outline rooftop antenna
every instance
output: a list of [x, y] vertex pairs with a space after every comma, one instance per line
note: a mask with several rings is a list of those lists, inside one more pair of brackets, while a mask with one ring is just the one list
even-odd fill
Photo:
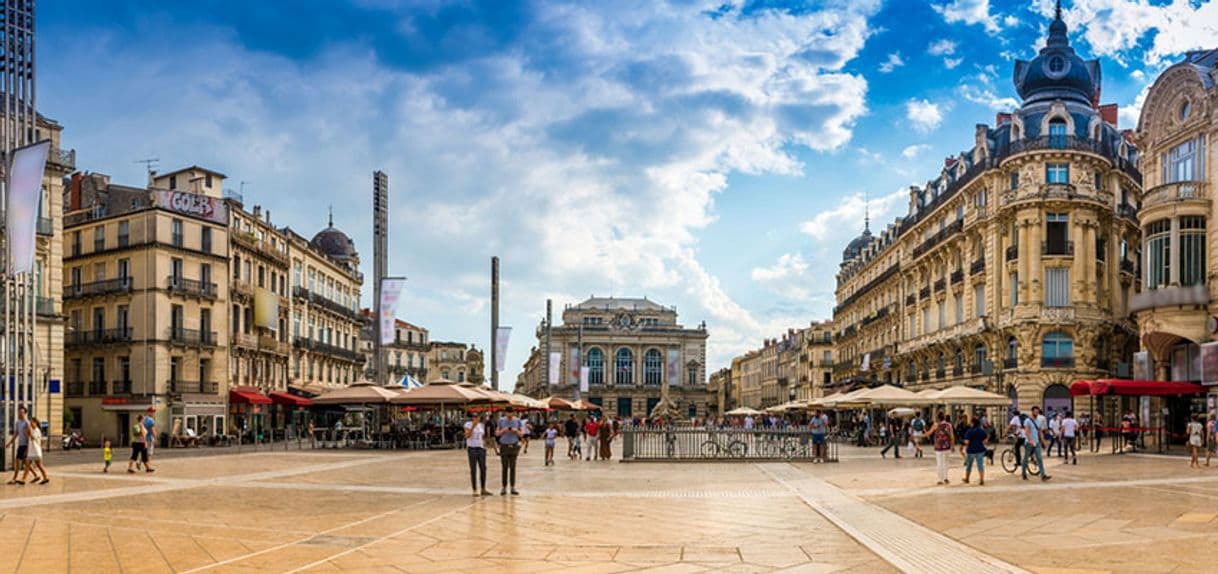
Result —
[[869, 195], [865, 190], [864, 194], [865, 198], [865, 232], [869, 231]]
[[333, 204], [329, 205], [329, 227], [333, 229], [333, 212], [332, 205]]
[[134, 163], [141, 164], [145, 165], [146, 172], [149, 177], [150, 181], [154, 172], [153, 169], [160, 160], [157, 158], [144, 158], [146, 159], [135, 160]]
[[245, 180], [241, 180], [239, 183], [239, 192], [243, 199], [244, 193], [244, 188], [248, 183], [252, 183]]
[[1057, 0], [1055, 14], [1055, 18], [1059, 20], [1062, 18], [1062, 13], [1061, 0]]

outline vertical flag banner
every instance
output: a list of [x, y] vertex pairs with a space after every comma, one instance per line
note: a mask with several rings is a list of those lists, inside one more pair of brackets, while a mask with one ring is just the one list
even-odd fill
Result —
[[1211, 385], [1218, 384], [1218, 342], [1211, 342], [1200, 345], [1201, 375], [1202, 383], [1206, 385]]
[[569, 359], [570, 371], [568, 381], [569, 384], [574, 385], [580, 384], [581, 378], [581, 371], [580, 369], [581, 363], [579, 347], [576, 345], [571, 345], [569, 351]]
[[254, 322], [255, 326], [268, 329], [272, 331], [277, 331], [279, 310], [279, 298], [275, 293], [267, 289], [261, 288], [255, 288]]
[[501, 372], [505, 370], [506, 356], [512, 327], [500, 326], [496, 333], [495, 349], [496, 353], [496, 363], [495, 367], [496, 371]]
[[1133, 354], [1133, 378], [1136, 380], [1153, 380], [1154, 376], [1151, 369], [1151, 360], [1148, 352], [1137, 352]]
[[667, 355], [667, 376], [668, 384], [673, 385], [679, 384], [680, 368], [680, 353], [679, 349], [669, 349]]
[[41, 195], [41, 188], [45, 165], [50, 146], [50, 140], [44, 141], [17, 149], [13, 153], [7, 185], [8, 193], [5, 228], [8, 241], [8, 254], [12, 263], [11, 273], [33, 272], [36, 240], [36, 226]]
[[382, 345], [391, 344], [394, 340], [394, 331], [396, 316], [396, 310], [400, 299], [400, 295], [406, 280], [402, 278], [383, 278], [381, 284], [381, 295], [379, 303], [380, 336]]
[[556, 385], [559, 383], [561, 374], [561, 363], [562, 355], [561, 351], [551, 351], [549, 358], [548, 379], [547, 384], [552, 385]]
[[870, 370], [870, 353], [865, 353], [863, 357], [861, 365], [860, 370], [861, 371], [865, 372]]
[[588, 392], [589, 388], [589, 374], [590, 370], [588, 366], [583, 366], [579, 368], [580, 377], [579, 375], [580, 384], [580, 388], [581, 392]]

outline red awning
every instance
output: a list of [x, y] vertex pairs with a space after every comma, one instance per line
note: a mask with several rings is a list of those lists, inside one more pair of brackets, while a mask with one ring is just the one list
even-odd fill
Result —
[[255, 389], [246, 387], [239, 387], [230, 390], [229, 397], [229, 402], [233, 404], [272, 404], [272, 400], [268, 397]]
[[1072, 396], [1094, 395], [1158, 396], [1188, 395], [1205, 393], [1205, 387], [1194, 383], [1171, 381], [1102, 379], [1093, 381], [1079, 380], [1072, 384], [1069, 389]]
[[269, 394], [270, 401], [276, 404], [300, 407], [307, 407], [312, 405], [314, 403], [309, 399], [282, 392], [273, 392]]

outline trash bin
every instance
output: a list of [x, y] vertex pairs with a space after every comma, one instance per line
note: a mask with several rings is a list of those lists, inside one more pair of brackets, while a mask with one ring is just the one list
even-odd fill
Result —
[[157, 443], [158, 448], [169, 448], [169, 436], [167, 432], [163, 431], [159, 435], [159, 439]]

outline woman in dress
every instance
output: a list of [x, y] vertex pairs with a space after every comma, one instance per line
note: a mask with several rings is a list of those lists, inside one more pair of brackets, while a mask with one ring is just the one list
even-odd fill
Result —
[[[43, 456], [42, 442], [43, 438], [41, 431], [40, 421], [35, 417], [30, 417], [29, 431], [29, 450], [27, 458], [27, 462], [26, 472], [33, 470], [35, 477], [35, 481], [38, 481], [38, 474], [41, 473], [42, 477], [38, 484], [45, 484], [49, 483], [49, 478], [42, 460]], [[25, 478], [23, 475], [23, 483]]]
[[611, 450], [611, 443], [615, 435], [613, 424], [608, 417], [605, 417], [599, 426], [598, 433], [598, 437], [600, 445], [600, 460], [610, 460], [612, 455]]
[[1203, 425], [1200, 423], [1197, 415], [1193, 415], [1188, 423], [1186, 433], [1188, 437], [1188, 443], [1190, 447], [1191, 455], [1190, 468], [1200, 468], [1199, 457], [1199, 452], [1202, 446], [1204, 429]]

